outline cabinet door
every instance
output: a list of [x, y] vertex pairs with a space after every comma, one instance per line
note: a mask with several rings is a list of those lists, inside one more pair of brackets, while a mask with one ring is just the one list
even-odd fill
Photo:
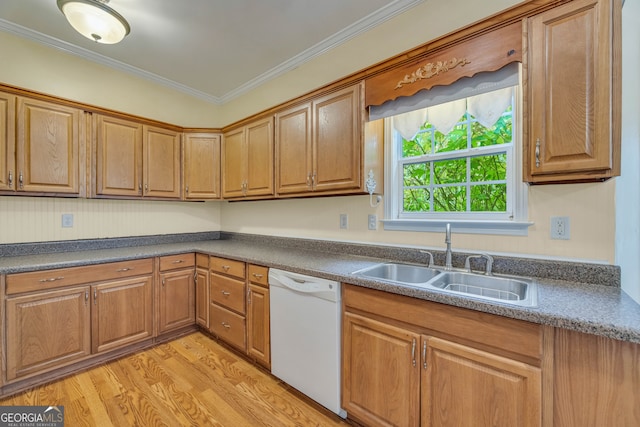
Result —
[[0, 190], [15, 190], [16, 177], [15, 160], [15, 96], [13, 95], [0, 92]]
[[105, 116], [95, 115], [96, 157], [96, 195], [121, 196], [142, 196], [142, 125], [137, 123]]
[[422, 398], [422, 426], [476, 426], [532, 427], [541, 425], [541, 374], [540, 369], [523, 363], [433, 337], [424, 337], [421, 349], [426, 349], [426, 370], [423, 359]]
[[247, 349], [248, 355], [267, 368], [270, 368], [270, 308], [269, 289], [258, 285], [249, 284], [249, 288], [247, 300]]
[[160, 274], [160, 278], [159, 319], [158, 318], [159, 332], [161, 333], [182, 327], [195, 324], [195, 296], [194, 273], [193, 269], [185, 269]]
[[221, 197], [220, 190], [220, 169], [221, 165], [220, 150], [221, 139], [220, 135], [214, 134], [192, 134], [186, 133], [184, 136], [184, 159], [183, 163], [184, 183], [184, 198], [190, 200], [217, 199]]
[[240, 128], [224, 135], [222, 145], [222, 185], [223, 187], [222, 194], [224, 198], [244, 197], [246, 170], [245, 128]]
[[207, 328], [209, 327], [209, 284], [208, 280], [209, 274], [208, 269], [202, 268], [197, 268], [196, 270], [195, 283], [196, 287], [195, 304], [196, 309], [195, 316], [197, 324]]
[[529, 110], [530, 123], [528, 155], [528, 181], [551, 181], [595, 179], [619, 175], [620, 141], [620, 67], [619, 48], [613, 48], [621, 42], [614, 32], [619, 30], [621, 6], [617, 0], [577, 0], [535, 16], [529, 20], [529, 50], [528, 79], [530, 99]]
[[152, 337], [153, 333], [152, 290], [152, 276], [142, 276], [128, 279], [119, 280], [92, 286], [93, 300], [92, 315], [92, 352], [96, 353], [116, 348]]
[[313, 126], [314, 159], [312, 181], [313, 188], [317, 191], [326, 191], [361, 187], [361, 128], [363, 121], [361, 117], [362, 110], [360, 98], [360, 86], [356, 85], [318, 99], [313, 102]]
[[247, 126], [246, 133], [246, 151], [247, 160], [246, 183], [246, 196], [255, 196], [270, 195], [274, 194], [274, 158], [273, 153], [274, 149], [273, 118], [269, 118], [257, 121]]
[[144, 196], [180, 199], [181, 159], [181, 134], [171, 130], [148, 126], [143, 126], [143, 151], [144, 155], [143, 162]]
[[16, 148], [18, 179], [16, 185], [18, 191], [80, 194], [80, 154], [81, 124], [82, 112], [78, 109], [26, 98], [18, 97], [17, 138]]
[[275, 119], [276, 165], [276, 190], [278, 194], [301, 193], [311, 191], [312, 165], [312, 112], [310, 102], [293, 108], [277, 113]]
[[89, 286], [63, 290], [8, 298], [6, 302], [6, 335], [7, 381], [57, 368], [91, 355]]
[[343, 321], [342, 406], [347, 412], [365, 425], [386, 426], [417, 426], [419, 422], [420, 378], [420, 369], [418, 364], [420, 336], [408, 330], [384, 324], [375, 320], [347, 312]]

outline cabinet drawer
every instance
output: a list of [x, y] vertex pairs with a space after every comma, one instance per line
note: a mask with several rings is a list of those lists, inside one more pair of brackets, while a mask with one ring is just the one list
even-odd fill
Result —
[[193, 267], [195, 264], [195, 257], [194, 253], [188, 253], [186, 254], [182, 254], [167, 256], [160, 257], [160, 271], [165, 271], [189, 267]]
[[211, 311], [210, 312], [211, 332], [213, 333], [226, 342], [244, 351], [246, 350], [246, 341], [245, 343], [246, 329], [245, 318], [242, 316], [232, 312], [212, 303], [210, 306]]
[[266, 267], [255, 265], [250, 264], [248, 267], [248, 273], [249, 279], [252, 283], [266, 287], [268, 286], [268, 268]]
[[76, 285], [147, 274], [151, 274], [153, 270], [153, 259], [144, 259], [68, 268], [46, 270], [24, 273], [11, 274], [7, 276], [6, 291], [7, 295]]
[[245, 278], [245, 264], [244, 262], [215, 257], [210, 257], [210, 267], [212, 271], [227, 275], [232, 276], [243, 279]]
[[213, 273], [212, 273], [210, 278], [211, 288], [211, 301], [242, 314], [245, 314], [245, 298], [246, 284], [242, 281]]

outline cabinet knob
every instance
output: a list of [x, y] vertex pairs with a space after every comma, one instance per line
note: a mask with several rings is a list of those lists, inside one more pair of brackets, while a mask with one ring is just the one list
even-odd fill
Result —
[[536, 140], [535, 155], [536, 168], [540, 167], [540, 140], [538, 137]]
[[228, 325], [228, 323], [223, 321], [222, 323], [221, 321], [221, 323], [224, 328], [229, 329], [231, 327], [229, 323]]
[[225, 297], [230, 295], [230, 292], [224, 291], [225, 290], [221, 291], [222, 295], [225, 296]]
[[22, 172], [20, 172], [19, 177], [19, 188], [22, 189], [23, 189], [23, 176]]
[[12, 171], [9, 171], [8, 180], [8, 187], [10, 188], [12, 187], [13, 179]]

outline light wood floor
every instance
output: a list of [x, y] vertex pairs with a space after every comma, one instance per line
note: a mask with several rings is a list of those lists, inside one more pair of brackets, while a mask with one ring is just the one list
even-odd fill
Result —
[[291, 391], [274, 377], [200, 333], [194, 333], [107, 364], [25, 392], [0, 401], [0, 405], [64, 405], [66, 426], [173, 426], [232, 426], [350, 426], [347, 422]]

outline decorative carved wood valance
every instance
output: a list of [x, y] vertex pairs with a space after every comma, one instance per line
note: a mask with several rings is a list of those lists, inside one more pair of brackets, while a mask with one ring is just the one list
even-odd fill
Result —
[[448, 85], [463, 77], [470, 77], [479, 72], [497, 70], [509, 63], [522, 60], [522, 22], [518, 22], [461, 42], [455, 45], [426, 56], [414, 62], [369, 78], [365, 82], [365, 100], [366, 106], [379, 105], [402, 96], [411, 96], [421, 90], [428, 89], [437, 85]]

